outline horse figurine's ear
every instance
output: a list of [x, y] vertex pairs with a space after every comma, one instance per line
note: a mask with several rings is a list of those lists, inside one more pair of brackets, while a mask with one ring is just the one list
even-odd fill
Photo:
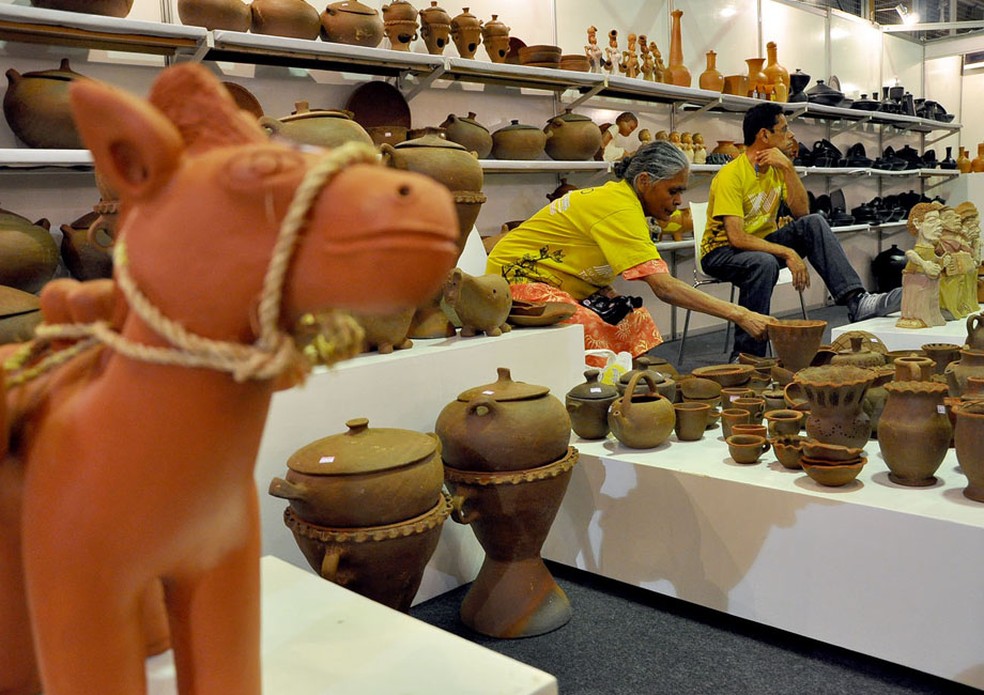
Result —
[[151, 195], [168, 181], [179, 162], [184, 148], [179, 131], [161, 112], [142, 99], [106, 84], [93, 80], [79, 80], [72, 85], [70, 94], [72, 109], [76, 124], [84, 143], [92, 152], [96, 167], [118, 193], [122, 200], [137, 200]]

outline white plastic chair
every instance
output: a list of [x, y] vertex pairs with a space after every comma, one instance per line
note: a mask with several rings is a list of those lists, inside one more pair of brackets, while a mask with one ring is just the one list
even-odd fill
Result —
[[[703, 236], [706, 228], [708, 202], [691, 202], [690, 207], [693, 224], [693, 232], [695, 259], [693, 288], [697, 288], [710, 284], [718, 284], [728, 282], [713, 277], [705, 273], [702, 267], [700, 249]], [[677, 364], [681, 362], [687, 337], [692, 309], [687, 309], [678, 353]], [[776, 285], [792, 284], [793, 278], [791, 271], [784, 266], [779, 273]], [[724, 351], [727, 352], [730, 341], [730, 336], [733, 326], [728, 321], [725, 334]], [[803, 318], [808, 319], [807, 311], [801, 290], [799, 296]], [[732, 283], [729, 302], [734, 303], [737, 287]]]

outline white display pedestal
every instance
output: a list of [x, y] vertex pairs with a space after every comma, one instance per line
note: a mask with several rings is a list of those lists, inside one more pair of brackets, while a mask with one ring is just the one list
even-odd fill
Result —
[[890, 482], [876, 441], [867, 444], [868, 462], [857, 481], [844, 488], [823, 488], [799, 471], [786, 471], [768, 451], [757, 465], [741, 466], [731, 460], [718, 427], [697, 442], [670, 441], [653, 450], [629, 450], [610, 438], [604, 442], [572, 441], [582, 454], [542, 555], [546, 558], [650, 590], [984, 689], [984, 589], [984, 505], [962, 497], [967, 478], [957, 472], [952, 448], [938, 473], [939, 484], [928, 488], [906, 488]]
[[831, 329], [832, 340], [846, 332], [859, 330], [869, 332], [877, 336], [889, 350], [919, 350], [922, 345], [932, 343], [951, 343], [964, 346], [967, 339], [966, 319], [950, 321], [942, 326], [919, 329], [909, 329], [899, 328], [895, 325], [899, 315], [895, 314], [886, 317], [882, 317], [836, 327]]
[[[359, 417], [368, 417], [370, 427], [393, 427], [431, 433], [440, 410], [466, 389], [497, 381], [497, 367], [509, 367], [514, 380], [547, 386], [561, 401], [569, 388], [583, 381], [584, 347], [582, 326], [569, 325], [532, 329], [515, 329], [498, 337], [480, 337], [414, 341], [414, 347], [387, 355], [367, 354], [342, 363], [331, 369], [317, 369], [303, 386], [275, 394], [257, 457], [255, 476], [260, 498], [263, 552], [311, 571], [282, 518], [287, 501], [270, 496], [267, 491], [272, 477], [283, 477], [287, 473], [286, 461], [298, 449], [314, 440], [346, 431], [345, 421]], [[473, 580], [485, 556], [471, 529], [448, 520], [444, 525], [439, 545], [427, 568], [416, 601], [424, 601]]]
[[[553, 676], [386, 607], [294, 567], [268, 555], [261, 560], [263, 692], [272, 695], [360, 695], [396, 693], [423, 694], [437, 690], [474, 695], [557, 695], [557, 681]], [[177, 693], [172, 651], [147, 660], [148, 695], [173, 695]]]

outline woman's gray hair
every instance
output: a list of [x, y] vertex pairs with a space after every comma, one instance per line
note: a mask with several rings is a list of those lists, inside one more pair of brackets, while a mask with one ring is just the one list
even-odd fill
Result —
[[612, 170], [616, 179], [629, 181], [635, 187], [636, 178], [643, 173], [648, 173], [655, 181], [676, 177], [682, 170], [689, 170], [690, 163], [681, 149], [668, 141], [658, 140], [641, 146], [633, 155], [625, 157], [614, 164]]

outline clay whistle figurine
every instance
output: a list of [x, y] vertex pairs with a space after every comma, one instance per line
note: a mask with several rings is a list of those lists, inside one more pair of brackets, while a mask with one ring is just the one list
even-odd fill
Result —
[[443, 301], [453, 312], [461, 324], [461, 335], [467, 337], [483, 332], [489, 336], [497, 336], [512, 329], [506, 322], [512, 305], [512, 300], [508, 282], [499, 275], [471, 276], [456, 267], [449, 276], [444, 287]]

